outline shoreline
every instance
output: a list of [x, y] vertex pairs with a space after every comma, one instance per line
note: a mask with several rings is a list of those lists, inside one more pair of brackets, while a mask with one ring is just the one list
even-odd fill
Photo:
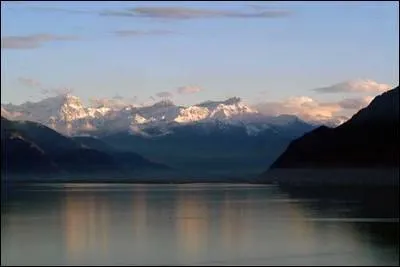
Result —
[[257, 179], [260, 183], [275, 184], [290, 186], [304, 187], [308, 187], [343, 186], [394, 186], [399, 187], [399, 180], [400, 172], [399, 168], [337, 168], [331, 168], [329, 169], [272, 169], [265, 172]]
[[267, 184], [274, 184], [283, 186], [304, 187], [364, 187], [374, 186], [385, 187], [390, 186], [399, 187], [400, 168], [366, 169], [368, 168], [350, 169], [275, 169], [269, 170], [260, 175], [249, 174], [248, 176], [235, 177], [231, 176], [220, 177], [209, 175], [197, 175], [190, 177], [190, 175], [165, 173], [140, 174], [123, 176], [113, 174], [91, 175], [48, 175], [40, 177], [36, 176], [13, 176], [11, 175], [6, 178], [2, 175], [1, 184], [4, 185], [8, 184], [12, 185], [25, 184], [60, 184], [64, 183], [79, 184], [183, 184]]

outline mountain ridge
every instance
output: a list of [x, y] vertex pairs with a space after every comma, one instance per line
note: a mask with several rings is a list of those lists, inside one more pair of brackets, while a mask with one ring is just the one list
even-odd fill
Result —
[[[118, 108], [102, 105], [95, 107], [86, 107], [78, 97], [68, 94], [43, 99], [38, 102], [27, 102], [20, 105], [6, 104], [2, 104], [2, 114], [6, 117], [15, 120], [28, 120], [38, 122], [47, 126], [59, 132], [70, 136], [86, 134], [93, 135], [122, 131], [128, 131], [139, 134], [147, 128], [167, 128], [171, 125], [185, 125], [193, 123], [209, 123], [236, 124], [245, 127], [247, 123], [251, 127], [250, 134], [255, 134], [269, 125], [280, 120], [281, 116], [274, 117], [264, 115], [244, 104], [240, 98], [234, 97], [221, 101], [207, 101], [190, 106], [178, 106], [168, 99], [163, 100], [148, 106], [144, 106], [126, 105]], [[164, 131], [168, 132], [168, 128]]]
[[[134, 171], [149, 169], [162, 169], [168, 168], [164, 165], [152, 162], [137, 154], [132, 152], [128, 153], [118, 151], [114, 149], [108, 149], [105, 144], [101, 147], [101, 141], [97, 141], [97, 145], [90, 144], [82, 145], [84, 143], [63, 135], [53, 130], [48, 127], [35, 122], [23, 121], [12, 121], [2, 117], [1, 120], [1, 134], [2, 154], [1, 161], [2, 179], [8, 179], [9, 176], [15, 177], [15, 175], [29, 175], [27, 176], [44, 175], [47, 177], [56, 177], [60, 175], [72, 175], [83, 174], [87, 175], [108, 174], [123, 174], [128, 175]], [[93, 137], [87, 137], [88, 140]]]

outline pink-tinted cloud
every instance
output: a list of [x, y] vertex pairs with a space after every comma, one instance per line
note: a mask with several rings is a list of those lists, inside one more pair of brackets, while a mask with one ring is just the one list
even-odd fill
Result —
[[267, 102], [255, 105], [255, 108], [262, 113], [268, 115], [274, 115], [290, 114], [295, 115], [303, 119], [308, 120], [312, 120], [324, 118], [332, 118], [334, 114], [341, 110], [341, 108], [338, 104], [330, 103], [321, 103], [309, 97], [305, 96], [301, 96], [297, 97], [292, 97], [280, 102]]
[[222, 18], [276, 18], [285, 17], [292, 14], [287, 10], [283, 10], [263, 9], [257, 10], [253, 9], [249, 11], [239, 10], [235, 11], [218, 9], [195, 8], [179, 7], [144, 6], [142, 7], [130, 8], [122, 10], [107, 10], [100, 13], [103, 16], [119, 16], [124, 17], [147, 18], [172, 19], [176, 20], [199, 19]]
[[369, 105], [374, 98], [373, 96], [368, 96], [357, 98], [345, 98], [341, 100], [332, 102], [325, 102], [319, 101], [307, 96], [300, 96], [296, 97], [291, 97], [282, 101], [258, 103], [253, 107], [263, 114], [274, 116], [286, 114], [295, 115], [306, 121], [318, 122], [333, 122], [333, 124], [341, 123], [353, 115], [359, 110]]
[[119, 37], [130, 37], [152, 35], [167, 35], [174, 34], [175, 32], [168, 30], [150, 30], [146, 31], [140, 30], [116, 30], [118, 31], [114, 31], [114, 34]]
[[366, 96], [368, 97], [358, 98], [347, 98], [340, 101], [337, 103], [344, 109], [351, 109], [358, 110], [367, 106], [373, 99], [373, 97], [371, 96]]
[[177, 90], [178, 93], [181, 94], [193, 94], [198, 93], [202, 91], [203, 91], [203, 89], [197, 86], [182, 86], [184, 87], [179, 87]]
[[369, 80], [355, 80], [353, 81], [349, 81], [332, 85], [330, 86], [319, 88], [314, 89], [315, 92], [322, 93], [381, 93], [391, 89], [391, 86], [387, 84], [382, 84], [375, 82], [377, 81]]
[[70, 41], [79, 39], [75, 36], [65, 36], [50, 34], [33, 34], [35, 35], [19, 36], [9, 36], [1, 37], [1, 49], [32, 49], [37, 48], [48, 42], [59, 41]]

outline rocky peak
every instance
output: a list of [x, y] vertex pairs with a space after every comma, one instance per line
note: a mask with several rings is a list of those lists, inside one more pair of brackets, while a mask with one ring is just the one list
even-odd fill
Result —
[[234, 97], [230, 98], [222, 102], [222, 104], [228, 105], [232, 105], [239, 104], [241, 102], [241, 98], [237, 97]]
[[165, 100], [162, 100], [153, 104], [152, 107], [168, 107], [175, 106], [175, 105], [172, 101], [168, 99], [163, 99]]

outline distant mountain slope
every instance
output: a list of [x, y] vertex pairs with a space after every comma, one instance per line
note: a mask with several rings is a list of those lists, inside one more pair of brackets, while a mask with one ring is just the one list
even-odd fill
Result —
[[284, 150], [290, 141], [315, 128], [303, 122], [294, 117], [289, 120], [285, 118], [284, 124], [270, 125], [263, 130], [257, 129], [257, 134], [252, 134], [251, 124], [227, 124], [219, 121], [198, 123], [182, 125], [170, 125], [168, 134], [153, 136], [141, 135], [124, 132], [105, 136], [100, 139], [116, 149], [140, 153], [147, 158], [165, 163], [173, 167], [199, 173], [214, 171], [226, 173], [231, 172], [237, 175], [241, 173], [260, 172], [266, 164], [272, 163]]
[[115, 151], [115, 149], [101, 140], [95, 137], [87, 136], [77, 136], [75, 137], [71, 137], [72, 140], [79, 144], [83, 147], [97, 150], [106, 152], [110, 152]]
[[[126, 169], [146, 167], [147, 168], [164, 168], [165, 166], [147, 164], [145, 158], [155, 162], [162, 162], [176, 169], [184, 169], [197, 175], [206, 171], [208, 177], [214, 176], [207, 171], [223, 173], [229, 172], [236, 176], [240, 172], [247, 176], [261, 172], [265, 166], [271, 164], [284, 150], [291, 140], [300, 136], [316, 127], [291, 115], [267, 116], [248, 106], [238, 96], [219, 101], [210, 101], [188, 106], [175, 105], [171, 100], [163, 100], [152, 104], [140, 106], [131, 104], [113, 105], [104, 102], [99, 106], [87, 106], [76, 96], [66, 94], [44, 99], [36, 103], [28, 102], [20, 105], [2, 104], [2, 113], [11, 119], [37, 121], [64, 135], [48, 135], [52, 142], [41, 143], [41, 138], [36, 143], [45, 150], [55, 152], [64, 150], [60, 146], [72, 147], [79, 143], [81, 147], [93, 149], [111, 154], [116, 161]], [[35, 127], [30, 135], [40, 136], [50, 128]], [[65, 138], [75, 136], [80, 138], [62, 142], [59, 137]], [[81, 164], [77, 157], [71, 157], [71, 160], [77, 160], [76, 164]], [[65, 161], [65, 156], [56, 158]]]
[[11, 121], [8, 125], [9, 129], [12, 129], [21, 133], [27, 138], [43, 149], [47, 153], [52, 153], [56, 154], [65, 150], [77, 149], [81, 148], [81, 146], [68, 137], [65, 136], [40, 123], [29, 121]]
[[351, 119], [340, 126], [332, 129], [322, 126], [293, 141], [282, 155], [271, 165], [270, 169], [298, 169], [307, 168], [311, 169], [330, 168], [374, 168], [399, 167], [399, 86], [378, 96], [365, 108], [356, 113]]
[[89, 137], [84, 139], [86, 143], [92, 144], [83, 146], [82, 140], [76, 140], [62, 135], [47, 127], [35, 122], [19, 121], [11, 121], [2, 117], [1, 120], [1, 141], [2, 147], [1, 156], [1, 165], [2, 173], [11, 174], [43, 174], [72, 173], [82, 173], [93, 174], [101, 172], [123, 173], [123, 172], [142, 169], [158, 169], [165, 166], [151, 162], [137, 154], [121, 152], [111, 149], [105, 144], [100, 141]]
[[113, 159], [121, 166], [127, 169], [168, 169], [169, 167], [163, 164], [152, 162], [148, 160], [142, 156], [136, 153], [127, 151], [121, 151], [111, 146], [99, 139], [94, 137], [84, 136], [79, 136], [77, 137], [73, 137], [72, 139], [83, 147], [96, 150], [105, 152], [112, 155]]
[[48, 155], [38, 146], [23, 133], [17, 130], [13, 122], [1, 116], [1, 168], [2, 172], [21, 173], [28, 173], [55, 172], [59, 170], [56, 165]]

